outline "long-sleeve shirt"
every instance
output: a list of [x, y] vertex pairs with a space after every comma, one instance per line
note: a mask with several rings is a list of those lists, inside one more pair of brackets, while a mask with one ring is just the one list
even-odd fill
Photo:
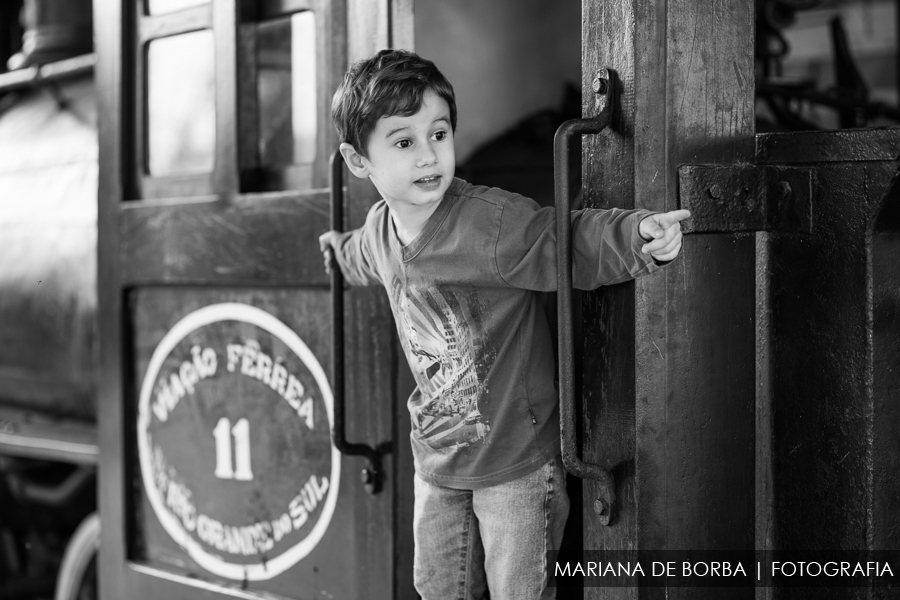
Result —
[[[343, 234], [337, 244], [336, 260], [349, 283], [357, 285], [383, 284], [388, 292], [401, 343], [417, 385], [408, 402], [412, 425], [411, 440], [417, 474], [430, 483], [467, 490], [502, 483], [527, 474], [559, 453], [559, 413], [551, 335], [539, 293], [557, 289], [555, 209], [540, 207], [532, 200], [494, 188], [476, 187], [456, 178], [416, 238], [404, 247], [398, 239], [385, 201], [373, 205], [362, 228]], [[640, 210], [586, 210], [572, 211], [573, 285], [587, 290], [628, 280], [659, 268], [650, 256], [639, 251], [644, 243], [638, 232], [639, 222], [651, 213]]]

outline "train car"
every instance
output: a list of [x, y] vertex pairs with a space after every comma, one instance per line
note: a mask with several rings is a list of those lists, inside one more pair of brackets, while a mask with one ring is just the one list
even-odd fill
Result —
[[[0, 84], [0, 598], [414, 599], [410, 427], [405, 401], [414, 385], [398, 343], [387, 297], [379, 288], [350, 288], [324, 271], [316, 238], [322, 231], [360, 226], [377, 195], [373, 187], [344, 173], [330, 119], [330, 99], [348, 65], [384, 47], [411, 48], [436, 61], [454, 84], [459, 99], [458, 174], [528, 195], [543, 205], [693, 210], [681, 258], [657, 275], [579, 295], [563, 283], [547, 309], [557, 313], [563, 446], [572, 508], [562, 553], [551, 560], [560, 598], [754, 596], [820, 597], [777, 581], [746, 581], [650, 580], [634, 573], [608, 582], [578, 569], [609, 552], [694, 553], [699, 562], [755, 551], [876, 551], [900, 549], [896, 531], [897, 390], [897, 178], [900, 142], [897, 118], [896, 78], [884, 80], [884, 63], [896, 60], [896, 31], [887, 43], [850, 17], [862, 13], [872, 24], [896, 21], [895, 4], [785, 0], [673, 3], [629, 0], [446, 2], [426, 0], [19, 0], [0, 3], [0, 18], [22, 13], [25, 40]], [[869, 52], [855, 57], [840, 22], [829, 26], [835, 50], [830, 90], [815, 87], [821, 53], [792, 62], [788, 47], [807, 48], [827, 17], [844, 14], [852, 38], [869, 31]], [[0, 32], [0, 53], [11, 47], [12, 25]], [[858, 588], [832, 589], [833, 597], [857, 597]]]

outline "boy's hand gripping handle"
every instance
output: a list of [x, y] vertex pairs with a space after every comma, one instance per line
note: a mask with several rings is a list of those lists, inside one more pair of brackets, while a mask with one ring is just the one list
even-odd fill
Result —
[[[361, 472], [362, 481], [370, 493], [375, 494], [381, 490], [381, 454], [369, 445], [350, 443], [346, 440], [345, 429], [345, 385], [344, 342], [344, 303], [343, 292], [344, 282], [340, 266], [333, 263], [331, 272], [332, 317], [333, 321], [332, 356], [334, 419], [331, 435], [334, 446], [343, 454], [366, 456], [370, 466]], [[343, 167], [344, 161], [339, 151], [335, 151], [330, 158], [330, 208], [331, 228], [336, 231], [343, 231]]]
[[610, 122], [615, 96], [615, 73], [609, 69], [600, 69], [593, 82], [593, 89], [597, 94], [600, 107], [599, 113], [593, 118], [568, 120], [561, 125], [555, 135], [554, 142], [556, 222], [557, 234], [559, 381], [560, 396], [561, 444], [563, 462], [568, 472], [578, 477], [596, 480], [600, 488], [600, 497], [594, 505], [601, 523], [607, 526], [613, 522], [616, 496], [614, 479], [611, 473], [600, 465], [582, 462], [578, 455], [576, 444], [576, 419], [574, 401], [575, 392], [574, 377], [574, 349], [572, 307], [572, 263], [570, 193], [568, 178], [569, 166], [569, 137], [576, 134], [596, 134], [603, 130]]

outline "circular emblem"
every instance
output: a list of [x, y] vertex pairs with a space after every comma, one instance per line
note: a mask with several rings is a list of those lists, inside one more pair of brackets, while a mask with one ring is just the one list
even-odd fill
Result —
[[152, 355], [140, 390], [137, 425], [138, 448], [142, 479], [150, 503], [166, 532], [202, 567], [219, 576], [237, 580], [266, 580], [279, 574], [308, 555], [325, 534], [336, 506], [340, 476], [340, 453], [331, 445], [330, 432], [333, 422], [332, 393], [321, 366], [300, 336], [266, 311], [244, 304], [223, 303], [204, 307], [184, 317], [164, 336]]

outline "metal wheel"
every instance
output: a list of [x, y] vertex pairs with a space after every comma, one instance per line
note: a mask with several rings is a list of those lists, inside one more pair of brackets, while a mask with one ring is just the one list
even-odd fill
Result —
[[62, 560], [54, 596], [54, 600], [79, 600], [79, 594], [89, 566], [92, 564], [99, 549], [101, 528], [99, 515], [95, 512], [87, 516], [78, 526], [68, 544]]

